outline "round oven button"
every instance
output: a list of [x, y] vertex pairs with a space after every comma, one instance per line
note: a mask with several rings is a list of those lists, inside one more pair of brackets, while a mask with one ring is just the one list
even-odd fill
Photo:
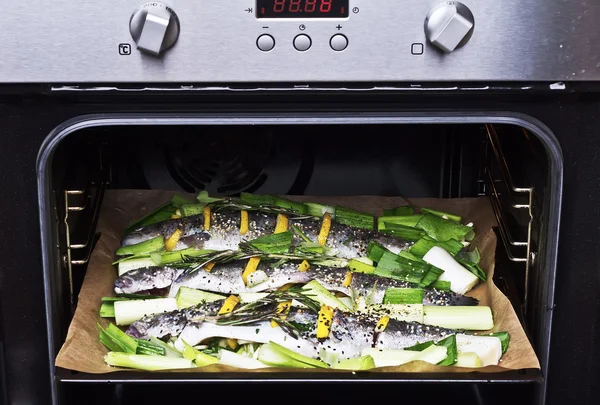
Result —
[[301, 51], [306, 51], [311, 47], [312, 43], [311, 39], [308, 35], [302, 34], [300, 34], [294, 38], [294, 42], [293, 43], [296, 50]]
[[333, 50], [338, 51], [342, 51], [347, 48], [348, 44], [348, 40], [346, 36], [342, 34], [337, 34], [333, 36], [332, 36], [330, 40], [330, 45]]
[[273, 37], [272, 36], [267, 34], [263, 34], [258, 37], [257, 42], [257, 46], [260, 50], [265, 52], [269, 51], [273, 49], [275, 45], [275, 41]]

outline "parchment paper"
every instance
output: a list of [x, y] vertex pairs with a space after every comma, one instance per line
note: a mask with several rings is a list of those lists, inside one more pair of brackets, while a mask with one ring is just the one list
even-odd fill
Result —
[[[78, 305], [68, 331], [67, 337], [56, 359], [56, 366], [72, 370], [97, 374], [107, 373], [124, 370], [105, 365], [104, 357], [108, 350], [99, 342], [96, 323], [106, 326], [113, 319], [105, 319], [98, 316], [102, 296], [114, 296], [113, 284], [118, 272], [112, 264], [116, 257], [114, 252], [118, 249], [124, 230], [128, 224], [169, 200], [175, 193], [171, 191], [141, 190], [106, 190], [97, 227], [101, 236], [94, 249], [78, 299]], [[492, 309], [495, 327], [489, 332], [506, 331], [510, 332], [510, 345], [499, 365], [480, 368], [443, 367], [417, 361], [396, 367], [386, 367], [370, 370], [375, 372], [497, 372], [518, 369], [540, 369], [539, 362], [510, 302], [493, 282], [496, 237], [492, 228], [497, 225], [487, 197], [464, 199], [407, 199], [396, 197], [362, 196], [356, 197], [287, 197], [299, 201], [310, 201], [343, 206], [380, 216], [383, 210], [409, 204], [418, 207], [427, 207], [461, 215], [465, 221], [474, 223], [477, 236], [471, 245], [478, 247], [481, 253], [481, 266], [488, 275], [486, 283], [480, 283], [467, 294], [480, 299], [480, 305], [489, 305]], [[274, 368], [253, 370], [245, 370], [219, 365], [186, 370], [183, 372], [204, 372], [235, 371], [269, 373], [291, 370]], [[317, 372], [337, 372], [333, 370], [310, 370], [294, 370], [294, 371]], [[128, 372], [149, 372], [128, 369]]]

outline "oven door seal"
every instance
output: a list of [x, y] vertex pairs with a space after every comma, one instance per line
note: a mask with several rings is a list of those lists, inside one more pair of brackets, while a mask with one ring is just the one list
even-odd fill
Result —
[[[52, 404], [58, 404], [57, 382], [167, 383], [171, 382], [208, 383], [227, 382], [333, 382], [339, 383], [366, 382], [486, 382], [523, 383], [539, 382], [537, 403], [544, 404], [547, 380], [542, 376], [547, 373], [554, 302], [554, 294], [563, 182], [563, 163], [562, 152], [558, 140], [549, 128], [535, 118], [524, 114], [501, 111], [481, 111], [455, 112], [435, 111], [399, 112], [382, 113], [364, 112], [341, 113], [333, 112], [219, 113], [175, 114], [143, 113], [83, 115], [66, 121], [55, 128], [47, 137], [41, 145], [36, 164], [42, 252], [50, 374], [52, 381]], [[54, 303], [53, 275], [52, 270], [56, 261], [53, 257], [51, 186], [50, 168], [55, 149], [63, 139], [73, 133], [86, 128], [109, 126], [172, 125], [257, 125], [264, 125], [399, 124], [507, 124], [519, 126], [528, 130], [544, 144], [549, 160], [549, 188], [548, 222], [545, 258], [549, 273], [545, 280], [543, 314], [540, 318], [540, 335], [535, 343], [541, 367], [541, 373], [524, 370], [494, 374], [486, 374], [484, 378], [473, 378], [472, 373], [460, 373], [449, 380], [445, 374], [443, 381], [438, 374], [372, 374], [352, 373], [308, 379], [302, 374], [287, 374], [278, 379], [262, 379], [253, 374], [218, 375], [199, 374], [190, 379], [190, 374], [164, 373], [153, 373], [152, 378], [126, 373], [114, 373], [107, 375], [86, 375], [55, 368], [54, 362], [61, 343], [57, 341], [53, 332], [58, 316]]]

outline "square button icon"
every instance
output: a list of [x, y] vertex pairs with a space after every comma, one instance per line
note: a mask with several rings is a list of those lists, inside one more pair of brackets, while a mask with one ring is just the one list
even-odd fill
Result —
[[422, 55], [424, 51], [424, 45], [421, 43], [413, 43], [411, 46], [411, 54], [416, 55]]
[[131, 53], [131, 45], [127, 43], [121, 43], [118, 48], [119, 50], [119, 54], [122, 55], [130, 55]]

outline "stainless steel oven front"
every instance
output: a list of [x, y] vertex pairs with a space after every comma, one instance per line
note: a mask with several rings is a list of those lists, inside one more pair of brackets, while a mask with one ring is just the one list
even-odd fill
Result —
[[[0, 237], [0, 402], [64, 404], [175, 400], [226, 389], [237, 401], [268, 390], [278, 396], [310, 388], [319, 397], [343, 402], [368, 389], [385, 398], [404, 392], [427, 402], [456, 398], [466, 404], [490, 404], [512, 400], [530, 404], [593, 403], [600, 393], [597, 314], [600, 310], [597, 248], [600, 156], [597, 133], [600, 104], [599, 2], [572, 1], [412, 0], [194, 0], [74, 2], [32, 0], [4, 6], [0, 29]], [[400, 195], [441, 198], [490, 196], [499, 218], [498, 283], [509, 297], [540, 360], [541, 370], [523, 370], [490, 376], [411, 375], [317, 380], [295, 375], [277, 380], [247, 376], [192, 377], [179, 374], [93, 376], [54, 367], [54, 359], [65, 338], [94, 241], [94, 224], [105, 189], [215, 190], [223, 176], [237, 180], [225, 193], [233, 195], [242, 191], [314, 195]], [[240, 172], [220, 171], [201, 178], [192, 174], [205, 169], [191, 152], [197, 148], [218, 157], [227, 149], [227, 161], [209, 162], [225, 167], [232, 158]]]

